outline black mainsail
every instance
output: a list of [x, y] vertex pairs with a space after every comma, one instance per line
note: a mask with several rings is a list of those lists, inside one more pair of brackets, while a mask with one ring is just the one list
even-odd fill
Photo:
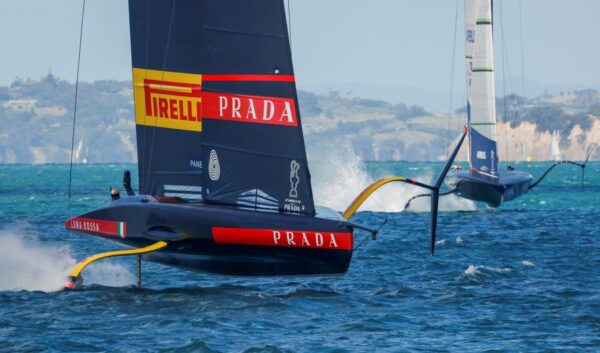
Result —
[[305, 150], [283, 3], [279, 0], [244, 1], [150, 0], [129, 0], [140, 183], [141, 193], [170, 196], [253, 209], [314, 215], [314, 205]]

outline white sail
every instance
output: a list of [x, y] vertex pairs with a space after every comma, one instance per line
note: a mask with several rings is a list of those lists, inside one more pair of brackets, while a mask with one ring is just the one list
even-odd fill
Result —
[[560, 150], [559, 145], [560, 136], [557, 130], [554, 130], [552, 135], [551, 146], [551, 154], [552, 158], [556, 161], [560, 161], [562, 159]]
[[476, 15], [477, 11], [477, 0], [464, 0], [464, 9], [465, 31], [465, 59], [466, 85], [467, 101], [471, 102], [471, 80], [472, 76], [471, 73], [473, 57], [473, 49], [475, 38]]
[[81, 154], [83, 145], [83, 139], [80, 139], [78, 145], [78, 146], [75, 151], [75, 158], [74, 163], [80, 163]]
[[492, 24], [492, 17], [491, 0], [478, 0], [475, 36], [473, 48], [472, 77], [471, 96], [471, 125], [480, 133], [493, 141], [497, 141], [496, 124], [494, 78]]

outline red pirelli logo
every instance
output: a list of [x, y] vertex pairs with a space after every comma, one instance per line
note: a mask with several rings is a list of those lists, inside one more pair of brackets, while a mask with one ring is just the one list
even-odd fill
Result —
[[327, 249], [340, 250], [352, 250], [353, 246], [353, 237], [352, 233], [338, 232], [320, 232], [314, 231], [292, 230], [258, 229], [244, 228], [213, 227], [212, 231], [214, 241], [219, 244], [230, 244], [245, 245], [268, 246]]

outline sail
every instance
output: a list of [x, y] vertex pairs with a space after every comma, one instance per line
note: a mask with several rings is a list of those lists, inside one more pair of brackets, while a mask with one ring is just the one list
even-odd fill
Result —
[[304, 214], [315, 214], [301, 124], [283, 2], [279, 0], [248, 1], [244, 0], [129, 0], [140, 183], [140, 189], [146, 194], [175, 196], [256, 210]]
[[552, 134], [551, 145], [551, 159], [555, 161], [559, 161], [562, 159], [559, 145], [560, 137], [558, 130], [554, 130]]
[[[470, 106], [471, 95], [472, 73], [473, 49], [475, 38], [475, 29], [477, 6], [477, 0], [464, 0], [464, 10], [465, 32], [465, 64], [466, 82], [467, 102]], [[467, 110], [468, 114], [470, 120], [470, 109]]]
[[[466, 84], [467, 108], [467, 123], [470, 127], [471, 109], [470, 105], [471, 99], [472, 71], [473, 52], [473, 48], [475, 37], [475, 28], [477, 8], [477, 0], [464, 0], [464, 14], [465, 36], [465, 62]], [[468, 151], [470, 161], [471, 150], [470, 152], [470, 145]]]
[[497, 165], [498, 161], [496, 143], [497, 139], [493, 63], [492, 12], [492, 5], [491, 0], [477, 0], [477, 14], [475, 22], [475, 33], [473, 47], [473, 55], [471, 73], [471, 82], [469, 108], [470, 114], [470, 161], [472, 170], [493, 177], [497, 177], [498, 171]]

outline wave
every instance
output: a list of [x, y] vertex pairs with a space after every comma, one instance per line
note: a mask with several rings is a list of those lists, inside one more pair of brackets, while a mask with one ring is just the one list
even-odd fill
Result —
[[515, 273], [514, 269], [507, 267], [490, 267], [482, 265], [474, 265], [470, 264], [465, 270], [462, 275], [457, 278], [457, 280], [464, 280], [477, 282], [483, 280], [505, 276]]

